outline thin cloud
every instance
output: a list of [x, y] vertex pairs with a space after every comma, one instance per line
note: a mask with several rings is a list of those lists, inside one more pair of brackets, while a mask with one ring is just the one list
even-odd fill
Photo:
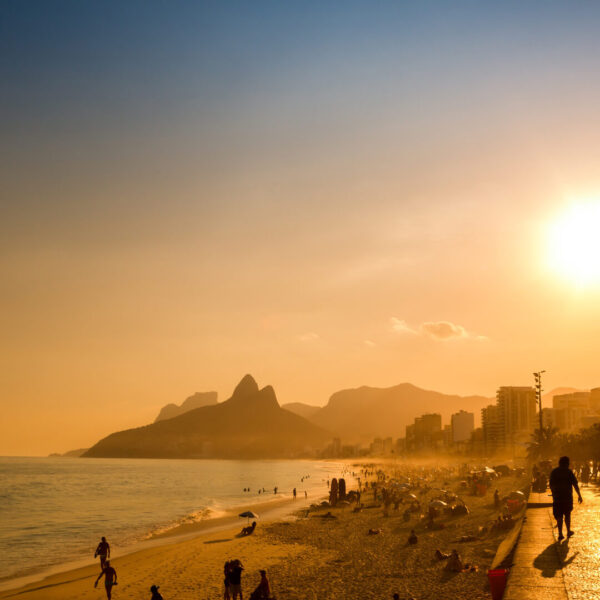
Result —
[[307, 343], [308, 342], [312, 342], [320, 339], [320, 337], [317, 333], [313, 332], [306, 332], [308, 333], [301, 334], [297, 336], [297, 339], [301, 342]]
[[413, 329], [403, 320], [399, 319], [395, 317], [391, 317], [390, 322], [392, 331], [399, 333], [403, 333], [418, 334], [418, 331]]
[[447, 321], [422, 322], [417, 328], [410, 327], [407, 322], [396, 317], [392, 317], [390, 321], [392, 330], [397, 333], [404, 334], [408, 333], [425, 337], [438, 341], [445, 341], [453, 339], [467, 339], [483, 341], [488, 339], [487, 337], [469, 332], [464, 326]]
[[471, 336], [463, 326], [447, 321], [439, 321], [437, 322], [425, 322], [421, 324], [420, 329], [422, 333], [436, 340], [447, 340], [453, 338], [466, 338]]
[[376, 345], [376, 343], [370, 340], [364, 340], [364, 344], [369, 347], [375, 347]]

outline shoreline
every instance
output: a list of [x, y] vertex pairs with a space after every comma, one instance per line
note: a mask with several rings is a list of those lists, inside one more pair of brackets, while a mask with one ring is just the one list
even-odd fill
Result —
[[[361, 508], [342, 503], [336, 507], [307, 507], [324, 496], [317, 492], [307, 499], [286, 497], [257, 506], [253, 503], [245, 506], [261, 510], [257, 530], [250, 536], [240, 536], [240, 530], [247, 522], [233, 513], [198, 523], [185, 523], [179, 528], [138, 545], [130, 553], [116, 554], [111, 561], [117, 572], [118, 585], [113, 591], [114, 600], [147, 597], [151, 585], [158, 585], [164, 597], [182, 600], [209, 600], [223, 597], [223, 564], [237, 558], [244, 566], [242, 581], [244, 595], [248, 595], [260, 580], [259, 569], [267, 570], [274, 596], [291, 600], [334, 600], [340, 597], [379, 600], [398, 592], [401, 596], [432, 600], [447, 598], [485, 600], [490, 597], [486, 573], [501, 549], [517, 531], [495, 526], [504, 509], [496, 507], [490, 489], [485, 496], [473, 495], [463, 484], [462, 476], [456, 466], [432, 465], [424, 469], [410, 464], [398, 470], [394, 464], [385, 472], [374, 471], [387, 465], [371, 463], [365, 477], [393, 487], [395, 477], [412, 477], [411, 489], [425, 508], [443, 492], [453, 494], [468, 507], [467, 513], [451, 514], [445, 511], [435, 516], [436, 527], [430, 526], [425, 515], [408, 509], [406, 505], [386, 508], [369, 488]], [[106, 596], [102, 584], [95, 590], [94, 583], [99, 574], [98, 561], [77, 568], [65, 569], [27, 584], [0, 591], [0, 599], [24, 597], [28, 600], [101, 600]], [[528, 479], [517, 474], [496, 479], [493, 484], [503, 498], [526, 483]], [[446, 560], [454, 549], [464, 567], [448, 569]], [[417, 533], [418, 543], [407, 543], [411, 530]]]
[[[307, 498], [299, 497], [295, 500], [291, 497], [282, 497], [239, 505], [226, 509], [225, 514], [190, 523], [180, 524], [166, 530], [155, 533], [150, 532], [148, 537], [122, 548], [117, 548], [110, 558], [114, 561], [158, 548], [163, 548], [217, 533], [239, 531], [248, 523], [237, 515], [247, 510], [258, 513], [260, 527], [288, 517], [298, 510], [307, 508], [312, 504], [326, 497], [320, 493], [309, 494]], [[29, 591], [38, 584], [48, 581], [48, 585], [61, 585], [59, 580], [76, 578], [77, 574], [93, 569], [97, 573], [98, 559], [79, 558], [32, 573], [0, 581], [0, 599]]]

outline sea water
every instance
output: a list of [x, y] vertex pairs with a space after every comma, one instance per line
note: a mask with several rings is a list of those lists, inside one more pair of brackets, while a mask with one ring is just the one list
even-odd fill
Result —
[[[91, 560], [101, 536], [106, 536], [113, 549], [127, 549], [152, 534], [184, 523], [218, 516], [229, 508], [291, 496], [294, 486], [300, 497], [327, 493], [327, 480], [341, 475], [344, 465], [335, 462], [294, 460], [251, 461], [214, 460], [104, 459], [66, 458], [12, 458], [0, 458], [0, 584], [4, 587], [17, 577], [43, 572], [69, 562], [87, 557]], [[272, 491], [278, 486], [277, 497]], [[259, 488], [267, 491], [258, 495]]]

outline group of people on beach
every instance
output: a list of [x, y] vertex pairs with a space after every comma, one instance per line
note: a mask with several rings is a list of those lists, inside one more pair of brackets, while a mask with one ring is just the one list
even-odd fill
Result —
[[[243, 600], [243, 595], [241, 582], [242, 574], [244, 567], [239, 559], [236, 559], [225, 562], [224, 567], [224, 600], [237, 600], [238, 597]], [[269, 582], [265, 570], [261, 568], [260, 572], [260, 581], [258, 585], [251, 594], [249, 600], [267, 600], [271, 599], [271, 591]]]
[[[116, 571], [110, 562], [110, 546], [106, 537], [102, 537], [94, 553], [94, 558], [99, 557], [101, 571], [94, 584], [95, 588], [103, 577], [107, 600], [111, 600], [113, 587], [118, 584]], [[243, 567], [239, 559], [225, 562], [224, 571], [224, 600], [243, 600], [241, 585], [241, 578]], [[250, 600], [265, 600], [271, 598], [270, 585], [265, 570], [260, 570], [260, 582], [250, 596]], [[158, 592], [159, 586], [152, 585], [150, 589], [152, 595], [150, 600], [162, 600], [162, 595]], [[257, 522], [253, 522], [251, 526], [243, 528], [241, 535], [245, 536], [253, 533]], [[294, 501], [297, 496], [297, 489], [294, 488], [292, 494]], [[274, 486], [273, 493], [277, 494], [279, 488]], [[258, 489], [258, 493], [265, 493], [265, 488]], [[311, 475], [302, 476], [302, 482]], [[250, 488], [244, 488], [244, 492], [250, 492]], [[303, 491], [306, 499], [307, 492]]]
[[[104, 582], [107, 599], [111, 600], [113, 586], [117, 585], [117, 573], [110, 563], [110, 546], [105, 537], [102, 537], [93, 557], [100, 557], [101, 571], [93, 586], [97, 587], [99, 580], [104, 577]], [[239, 559], [234, 559], [226, 562], [224, 566], [224, 600], [243, 600], [241, 580], [244, 567]], [[272, 599], [270, 586], [265, 569], [260, 569], [260, 582], [251, 594], [248, 600], [268, 600]], [[150, 600], [164, 600], [159, 592], [159, 586], [152, 585], [150, 591], [152, 595]]]
[[[104, 578], [104, 582], [107, 599], [111, 600], [112, 596], [112, 587], [118, 584], [117, 579], [117, 574], [115, 569], [110, 562], [110, 546], [105, 536], [103, 536], [95, 551], [94, 557], [100, 557], [100, 563], [101, 571], [93, 586], [97, 587], [98, 583], [103, 576]], [[150, 591], [152, 595], [150, 600], [163, 600], [162, 595], [158, 592], [160, 586], [152, 585]]]

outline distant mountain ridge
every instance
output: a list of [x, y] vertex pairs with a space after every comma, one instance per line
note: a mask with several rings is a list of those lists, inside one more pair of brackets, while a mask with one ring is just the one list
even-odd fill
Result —
[[467, 396], [449, 395], [438, 392], [421, 389], [409, 383], [403, 383], [389, 388], [376, 388], [367, 386], [335, 392], [330, 398], [328, 404], [310, 416], [310, 421], [321, 427], [334, 432], [344, 441], [355, 442], [364, 442], [380, 436], [404, 437], [406, 425], [412, 424], [415, 417], [428, 413], [441, 413], [444, 423], [449, 423], [451, 414], [463, 409], [475, 413], [478, 420], [481, 408], [495, 402], [495, 398], [480, 396]]
[[80, 448], [82, 449], [76, 449], [68, 451], [64, 453], [53, 453], [49, 454], [49, 457], [60, 457], [77, 458], [83, 455], [89, 449], [85, 448]]
[[156, 422], [146, 426], [114, 433], [102, 439], [83, 455], [89, 457], [180, 458], [233, 458], [238, 459], [255, 458], [288, 458], [308, 456], [324, 446], [333, 437], [331, 433], [280, 407], [273, 389], [270, 385], [259, 390], [257, 383], [250, 375], [246, 375], [236, 387], [231, 397], [224, 402], [194, 409], [172, 418]]
[[310, 405], [304, 403], [298, 402], [291, 403], [282, 404], [282, 408], [307, 419], [310, 420], [322, 407]]
[[170, 419], [200, 407], [217, 404], [218, 400], [218, 396], [217, 392], [212, 391], [203, 393], [197, 392], [189, 397], [180, 405], [170, 403], [164, 406], [160, 411], [154, 422]]
[[578, 389], [570, 387], [558, 387], [543, 395], [542, 398], [543, 403], [548, 403], [546, 402], [552, 403], [553, 397], [559, 395], [568, 394], [583, 391], [583, 390]]

